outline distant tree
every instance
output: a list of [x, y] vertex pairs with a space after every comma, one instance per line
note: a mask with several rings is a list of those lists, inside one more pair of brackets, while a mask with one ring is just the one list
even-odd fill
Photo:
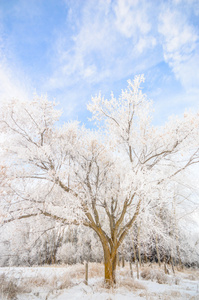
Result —
[[44, 97], [36, 98], [31, 102], [25, 102], [13, 100], [2, 105], [0, 115], [0, 126], [6, 137], [6, 143], [1, 144], [4, 154], [4, 158], [9, 166], [9, 175], [12, 180], [11, 187], [16, 193], [7, 212], [4, 223], [17, 219], [24, 219], [41, 215], [51, 219], [62, 225], [73, 224], [86, 226], [95, 231], [99, 238], [103, 249], [105, 270], [105, 282], [110, 286], [115, 282], [116, 260], [118, 250], [137, 218], [147, 210], [153, 210], [154, 201], [160, 201], [159, 192], [164, 193], [177, 175], [193, 164], [199, 162], [199, 115], [190, 112], [184, 114], [183, 118], [171, 118], [165, 126], [157, 127], [151, 125], [152, 104], [141, 91], [140, 85], [144, 80], [143, 76], [136, 76], [133, 81], [128, 81], [128, 87], [117, 100], [112, 93], [110, 101], [105, 99], [99, 95], [93, 98], [88, 108], [93, 114], [92, 119], [98, 121], [99, 129], [95, 131], [87, 129], [76, 122], [70, 122], [59, 127], [56, 123], [61, 115], [59, 111], [55, 110], [55, 104], [50, 102]]

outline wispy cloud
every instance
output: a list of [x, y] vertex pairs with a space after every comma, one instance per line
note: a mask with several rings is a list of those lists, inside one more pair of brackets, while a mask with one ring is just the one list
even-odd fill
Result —
[[159, 20], [159, 32], [162, 36], [162, 42], [164, 54], [165, 61], [169, 64], [173, 71], [177, 79], [179, 79], [185, 90], [190, 91], [196, 88], [199, 84], [199, 75], [198, 71], [199, 67], [199, 46], [198, 48], [199, 37], [198, 33], [195, 27], [189, 23], [189, 20], [185, 14], [181, 11], [177, 11], [177, 9], [169, 8], [165, 8], [165, 5], [160, 13]]
[[[94, 9], [89, 0], [81, 12], [81, 26], [78, 26], [79, 20], [77, 20], [77, 24], [74, 20], [70, 23], [70, 27], [75, 27], [76, 30], [72, 36], [66, 36], [64, 31], [61, 36], [59, 36], [55, 44], [55, 57], [54, 61], [55, 71], [50, 78], [49, 85], [51, 88], [71, 85], [81, 80], [90, 83], [99, 81], [100, 77], [109, 75], [108, 69], [109, 69], [108, 63], [111, 53], [114, 49], [112, 47], [114, 36], [111, 34], [110, 19], [104, 20], [104, 14], [106, 14], [109, 6], [103, 6], [99, 1]], [[72, 15], [76, 13], [71, 6], [68, 18], [73, 20]], [[101, 60], [103, 60], [103, 66], [100, 66]]]
[[[118, 1], [114, 8], [116, 16], [116, 22], [115, 22], [118, 30], [128, 38], [136, 38], [140, 35], [144, 35], [150, 32], [151, 26], [147, 12], [147, 2], [134, 0], [136, 1], [128, 0], [118, 0]], [[140, 8], [140, 3], [142, 3], [142, 5]]]
[[[78, 112], [79, 116], [83, 110], [86, 110], [86, 104], [90, 99], [91, 95], [95, 94], [100, 90], [109, 94], [111, 90], [115, 90], [115, 84], [124, 80], [125, 84], [127, 79], [132, 78], [135, 74], [144, 72], [162, 60], [161, 55], [153, 55], [157, 53], [156, 44], [156, 34], [152, 33], [151, 14], [151, 5], [148, 5], [146, 1], [97, 1], [90, 0], [82, 2], [82, 1], [66, 1], [68, 9], [65, 26], [62, 31], [57, 33], [57, 37], [53, 43], [53, 50], [50, 61], [52, 68], [52, 72], [45, 82], [43, 87], [48, 93], [56, 95], [57, 100], [62, 102], [65, 109], [70, 113], [70, 117], [75, 117]], [[77, 10], [77, 2], [81, 5]], [[121, 84], [121, 89], [126, 86]]]
[[[81, 16], [75, 24], [73, 16], [76, 13], [71, 6], [68, 17], [72, 22], [71, 27], [76, 28], [76, 30], [72, 37], [65, 36], [64, 33], [58, 38], [55, 44], [55, 52], [56, 52], [54, 64], [56, 68], [49, 81], [49, 85], [51, 88], [69, 85], [75, 81], [84, 80], [90, 83], [97, 83], [107, 79], [111, 76], [117, 78], [119, 73], [121, 77], [125, 77], [132, 72], [134, 65], [134, 58], [140, 55], [146, 49], [155, 47], [156, 43], [156, 38], [149, 34], [151, 27], [150, 23], [147, 18], [147, 4], [146, 6], [138, 1], [125, 1], [116, 2], [106, 1], [87, 1], [81, 12]], [[69, 40], [70, 38], [72, 47], [69, 48]], [[125, 70], [122, 69], [125, 65]]]

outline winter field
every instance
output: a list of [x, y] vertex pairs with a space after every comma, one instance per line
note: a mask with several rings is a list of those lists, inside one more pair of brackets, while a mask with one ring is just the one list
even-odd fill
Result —
[[117, 283], [115, 287], [107, 290], [103, 282], [103, 265], [96, 263], [89, 263], [89, 274], [88, 285], [85, 284], [85, 266], [81, 264], [61, 266], [25, 267], [10, 267], [0, 268], [0, 293], [1, 300], [16, 299], [23, 300], [34, 299], [49, 300], [53, 299], [62, 300], [76, 300], [80, 299], [85, 300], [93, 299], [98, 300], [110, 300], [151, 299], [149, 300], [158, 299], [164, 300], [177, 299], [182, 299], [199, 300], [199, 270], [190, 268], [179, 271], [175, 270], [175, 275], [169, 267], [169, 275], [164, 274], [163, 266], [159, 267], [155, 264], [152, 265], [146, 264], [140, 269], [140, 278], [138, 279], [135, 265], [133, 265], [133, 279], [131, 276], [128, 263], [124, 268], [118, 266], [117, 275]]
[[199, 95], [199, 0], [174, 0], [166, 1], [144, 0], [62, 0], [50, 1], [0, 0], [0, 300], [90, 300], [128, 300], [132, 299], [165, 300], [180, 299], [199, 300]]

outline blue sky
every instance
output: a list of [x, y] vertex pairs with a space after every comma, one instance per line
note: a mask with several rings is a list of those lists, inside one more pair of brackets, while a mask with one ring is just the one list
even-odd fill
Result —
[[154, 103], [155, 108], [154, 119], [155, 124], [161, 124], [172, 114], [180, 114], [187, 108], [198, 109], [199, 105], [199, 0], [176, 0], [170, 1], [144, 0], [26, 0], [0, 0], [0, 99], [14, 97], [31, 99], [35, 91], [39, 94], [47, 94], [50, 100], [56, 100], [63, 109], [62, 122], [73, 118], [86, 123], [89, 115], [85, 106], [90, 101], [91, 97], [99, 92], [108, 97], [112, 90], [116, 96], [127, 86], [126, 80], [144, 72], [146, 80], [143, 86], [143, 90]]

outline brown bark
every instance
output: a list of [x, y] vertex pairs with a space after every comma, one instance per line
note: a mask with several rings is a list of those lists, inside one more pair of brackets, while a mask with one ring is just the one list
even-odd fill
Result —
[[86, 262], [85, 265], [85, 284], [88, 285], [88, 262]]
[[130, 268], [131, 279], [132, 277], [133, 279], [133, 272], [132, 265], [132, 261], [129, 262]]
[[104, 254], [105, 258], [104, 268], [105, 274], [104, 272], [105, 276], [105, 283], [107, 287], [112, 287], [116, 282], [116, 259], [113, 260], [113, 261], [106, 257], [106, 254]]
[[119, 268], [120, 266], [120, 261], [119, 254], [117, 254], [117, 264]]
[[110, 247], [110, 242], [107, 238], [103, 233], [100, 228], [97, 228], [97, 230], [95, 230], [99, 237], [103, 247], [104, 255], [104, 275], [105, 283], [108, 288], [113, 286], [116, 282], [116, 276], [117, 258], [117, 249], [111, 242], [111, 246]]
[[139, 279], [139, 267], [138, 260], [136, 260], [136, 264], [137, 272], [137, 279]]
[[126, 267], [125, 266], [125, 258], [123, 254], [122, 259], [122, 268]]
[[144, 256], [145, 263], [149, 262], [148, 261], [146, 252], [145, 251]]
[[117, 255], [115, 255], [115, 256], [112, 263], [112, 268], [113, 278], [113, 282], [116, 283], [116, 274], [117, 260]]

